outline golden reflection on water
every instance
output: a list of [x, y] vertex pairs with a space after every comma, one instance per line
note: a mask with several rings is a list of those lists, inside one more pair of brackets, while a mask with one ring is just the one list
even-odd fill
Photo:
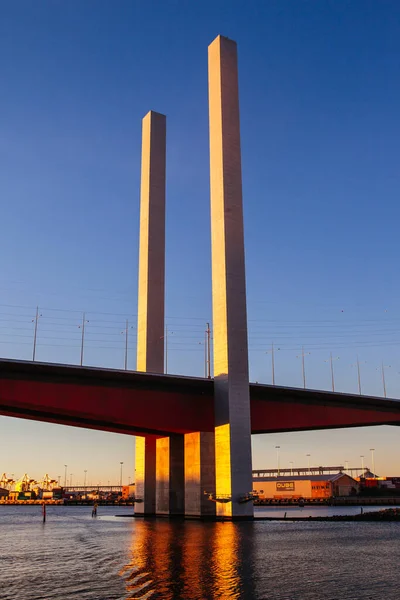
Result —
[[214, 588], [214, 598], [229, 598], [231, 599], [240, 598], [240, 579], [238, 570], [239, 552], [239, 530], [237, 525], [231, 522], [215, 523], [213, 555], [212, 557], [214, 567], [213, 569], [215, 577]]
[[119, 573], [125, 580], [127, 595], [126, 600], [145, 600], [149, 598], [168, 600], [239, 599], [253, 597], [243, 593], [243, 570], [241, 566], [241, 530], [238, 524], [228, 522], [224, 523], [184, 522], [179, 521], [159, 520], [146, 521], [137, 519], [133, 525], [133, 533], [129, 563]]

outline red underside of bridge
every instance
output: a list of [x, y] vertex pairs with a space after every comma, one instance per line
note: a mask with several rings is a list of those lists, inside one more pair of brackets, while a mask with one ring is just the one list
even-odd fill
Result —
[[[0, 414], [3, 415], [128, 434], [148, 434], [163, 435], [171, 433], [185, 433], [193, 431], [212, 431], [214, 427], [213, 394], [213, 381], [179, 376], [159, 375], [92, 368], [6, 360], [0, 360]], [[400, 401], [380, 398], [255, 384], [250, 385], [252, 434], [389, 424], [400, 425]]]

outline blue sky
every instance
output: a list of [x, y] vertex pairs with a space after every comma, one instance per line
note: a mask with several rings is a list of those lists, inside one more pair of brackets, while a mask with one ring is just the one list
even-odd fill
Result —
[[[149, 108], [167, 114], [167, 269], [166, 310], [169, 329], [169, 371], [199, 375], [203, 374], [203, 331], [211, 316], [207, 75], [207, 45], [220, 33], [238, 41], [251, 380], [270, 382], [270, 357], [265, 354], [273, 340], [277, 346], [276, 383], [301, 386], [300, 348], [305, 345], [308, 386], [329, 389], [329, 351], [341, 358], [335, 362], [336, 389], [357, 391], [356, 354], [362, 362], [363, 390], [371, 394], [383, 394], [379, 365], [385, 362], [388, 396], [399, 397], [400, 367], [400, 327], [398, 263], [400, 99], [400, 7], [397, 1], [175, 2], [32, 1], [2, 3], [0, 26], [1, 77], [0, 100], [0, 195], [2, 208], [0, 226], [0, 355], [30, 359], [35, 306], [41, 307], [37, 360], [78, 362], [82, 311], [87, 312], [86, 364], [123, 367], [123, 328], [126, 317], [135, 329], [137, 273], [141, 120]], [[128, 437], [1, 418], [0, 471], [57, 474], [66, 462], [74, 474], [86, 468], [99, 480], [117, 479], [120, 459], [125, 461], [126, 475], [133, 470], [132, 440]], [[374, 445], [380, 472], [399, 473], [397, 429], [371, 429], [258, 437], [254, 442], [254, 464], [258, 467], [274, 466], [277, 439], [282, 447], [282, 461], [302, 463], [307, 452], [319, 463], [357, 463]], [[134, 368], [135, 330], [131, 330], [129, 365]], [[44, 451], [41, 440], [52, 439], [51, 452]], [[21, 450], [9, 453], [12, 440]], [[27, 458], [23, 442], [31, 447]]]

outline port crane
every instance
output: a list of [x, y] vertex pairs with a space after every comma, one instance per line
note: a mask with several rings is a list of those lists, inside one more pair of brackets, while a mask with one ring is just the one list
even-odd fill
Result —
[[12, 486], [15, 482], [13, 478], [11, 478], [7, 477], [6, 473], [3, 473], [0, 480], [0, 487], [6, 489], [11, 489]]

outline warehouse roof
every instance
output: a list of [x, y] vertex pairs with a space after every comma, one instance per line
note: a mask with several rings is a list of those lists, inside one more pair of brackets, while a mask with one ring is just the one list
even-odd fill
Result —
[[[336, 474], [314, 475], [291, 476], [267, 477], [253, 477], [253, 482], [260, 482], [277, 481], [275, 482], [284, 481], [310, 481], [314, 482], [321, 481], [331, 481], [333, 482], [348, 474], [341, 472]], [[348, 477], [354, 480], [356, 484], [358, 482], [349, 476]]]

